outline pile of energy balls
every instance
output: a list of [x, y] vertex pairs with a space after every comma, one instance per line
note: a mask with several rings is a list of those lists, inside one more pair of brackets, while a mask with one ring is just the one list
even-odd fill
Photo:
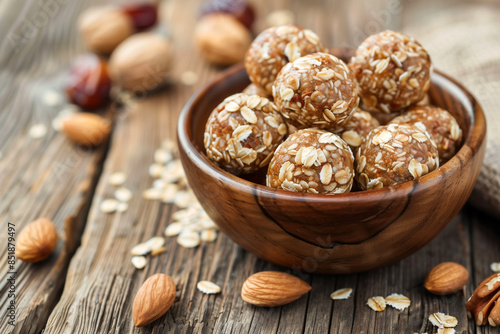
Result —
[[355, 55], [347, 64], [328, 52], [314, 32], [295, 26], [281, 26], [266, 29], [254, 40], [246, 55], [245, 67], [252, 83], [240, 93], [228, 97], [213, 110], [207, 122], [204, 135], [204, 144], [208, 158], [218, 166], [235, 175], [252, 173], [267, 166], [266, 186], [297, 192], [332, 194], [349, 192], [353, 189], [367, 190], [390, 186], [415, 179], [434, 170], [454, 155], [460, 144], [462, 132], [455, 118], [447, 111], [429, 104], [428, 94], [432, 65], [428, 53], [416, 40], [399, 32], [385, 31], [367, 38], [358, 48]]

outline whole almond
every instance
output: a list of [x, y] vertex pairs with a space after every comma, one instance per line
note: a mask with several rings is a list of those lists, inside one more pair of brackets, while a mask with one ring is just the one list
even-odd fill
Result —
[[140, 327], [146, 326], [159, 318], [167, 312], [174, 303], [176, 288], [175, 284], [171, 277], [165, 274], [155, 274], [147, 279], [140, 288], [134, 300], [132, 313], [135, 326]]
[[428, 274], [425, 281], [425, 288], [430, 292], [437, 295], [442, 295], [451, 294], [461, 290], [468, 280], [468, 272], [466, 268], [459, 264], [454, 262], [443, 262], [432, 269]]
[[91, 113], [77, 113], [72, 115], [63, 122], [62, 127], [62, 131], [73, 141], [78, 144], [85, 146], [97, 146], [106, 140], [110, 133], [111, 126], [109, 121], [98, 115]]
[[16, 256], [23, 261], [33, 263], [41, 261], [47, 258], [54, 250], [56, 246], [58, 238], [57, 230], [52, 221], [46, 218], [40, 218], [30, 223], [23, 229], [19, 235], [16, 246]]
[[286, 273], [274, 271], [264, 271], [252, 275], [244, 282], [241, 293], [242, 299], [247, 302], [256, 306], [269, 307], [284, 305], [296, 300], [311, 290], [311, 286], [304, 281], [292, 275]]

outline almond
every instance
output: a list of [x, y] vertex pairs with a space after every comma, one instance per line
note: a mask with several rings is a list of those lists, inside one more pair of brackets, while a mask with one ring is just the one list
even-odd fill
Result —
[[430, 292], [437, 295], [445, 295], [454, 293], [462, 289], [467, 282], [469, 273], [466, 268], [459, 264], [454, 262], [443, 262], [432, 269], [427, 276], [425, 283], [425, 288]]
[[134, 300], [132, 313], [135, 326], [140, 327], [146, 326], [159, 318], [167, 312], [174, 303], [176, 288], [175, 284], [171, 277], [165, 274], [155, 274], [147, 279], [140, 288]]
[[304, 281], [292, 275], [286, 273], [273, 271], [264, 271], [252, 275], [244, 282], [241, 293], [242, 299], [247, 302], [256, 306], [269, 307], [284, 305], [296, 300], [311, 290], [311, 286]]
[[62, 127], [62, 131], [73, 141], [78, 144], [85, 146], [97, 146], [106, 140], [109, 136], [111, 127], [109, 121], [98, 115], [91, 113], [77, 113], [72, 115], [63, 122]]
[[23, 261], [32, 263], [39, 262], [47, 258], [54, 250], [56, 246], [58, 238], [58, 234], [56, 228], [52, 222], [52, 221], [46, 218], [40, 218], [27, 225], [21, 232], [18, 238], [16, 248], [16, 256]]

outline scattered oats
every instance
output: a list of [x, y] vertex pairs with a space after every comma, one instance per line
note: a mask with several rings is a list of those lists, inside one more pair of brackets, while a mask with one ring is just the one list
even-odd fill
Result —
[[353, 290], [350, 288], [343, 288], [345, 289], [340, 289], [335, 291], [330, 295], [331, 299], [336, 300], [348, 299], [350, 296]]
[[455, 317], [438, 312], [439, 313], [434, 313], [429, 316], [429, 319], [431, 323], [435, 326], [439, 328], [451, 328], [455, 327], [458, 323], [458, 321]]
[[106, 199], [100, 203], [100, 208], [101, 212], [107, 213], [111, 213], [116, 211], [119, 203], [116, 199]]
[[438, 328], [437, 334], [454, 334], [456, 333], [454, 329], [455, 328]]
[[128, 203], [124, 202], [119, 202], [121, 203], [118, 203], [116, 211], [119, 212], [124, 212], [128, 210]]
[[216, 224], [209, 218], [208, 217], [206, 218], [201, 218], [199, 221], [199, 222], [205, 230], [206, 229], [210, 229], [217, 228]]
[[47, 132], [47, 128], [44, 124], [40, 123], [39, 124], [33, 125], [29, 130], [29, 136], [32, 138], [37, 139], [41, 138], [45, 136]]
[[200, 233], [203, 229], [203, 227], [200, 223], [196, 222], [194, 223], [190, 222], [186, 222], [184, 225], [184, 231], [191, 231]]
[[159, 236], [154, 236], [156, 237], [153, 237], [144, 243], [151, 251], [159, 248], [163, 247], [165, 243], [165, 239], [163, 237]]
[[211, 242], [215, 241], [217, 238], [217, 230], [214, 228], [209, 228], [211, 229], [206, 229], [202, 231], [201, 232], [201, 239], [202, 241]]
[[491, 263], [490, 267], [493, 272], [500, 272], [500, 263], [498, 262], [494, 262], [492, 263]]
[[295, 21], [295, 16], [293, 12], [289, 10], [275, 10], [268, 14], [267, 18], [266, 16], [266, 21], [270, 27], [275, 26], [292, 25]]
[[173, 203], [175, 199], [177, 192], [179, 191], [177, 186], [174, 184], [167, 184], [164, 188], [162, 193], [161, 200], [164, 203]]
[[172, 218], [175, 220], [188, 220], [195, 219], [198, 215], [199, 214], [198, 210], [195, 209], [190, 207], [191, 208], [180, 210], [179, 210], [173, 213]]
[[411, 302], [409, 298], [403, 295], [394, 293], [385, 298], [385, 300], [386, 304], [395, 308], [399, 310], [403, 310], [408, 307], [410, 306]]
[[376, 296], [368, 299], [367, 304], [369, 307], [375, 311], [381, 312], [379, 311], [384, 311], [386, 307], [386, 303], [384, 298], [381, 296]]
[[42, 102], [46, 105], [52, 107], [58, 106], [58, 105], [62, 104], [63, 100], [62, 95], [56, 91], [52, 90], [47, 90], [43, 93], [42, 98]]
[[178, 235], [177, 239], [177, 243], [183, 247], [188, 248], [192, 248], [197, 247], [200, 243], [200, 237], [199, 233], [191, 231], [183, 231]]
[[169, 151], [174, 152], [176, 150], [177, 146], [174, 140], [167, 139], [162, 142], [162, 148], [163, 148]]
[[187, 86], [191, 86], [195, 85], [198, 81], [198, 76], [195, 72], [191, 71], [184, 71], [180, 76], [180, 80], [183, 84]]
[[131, 250], [131, 254], [134, 256], [146, 255], [147, 254], [151, 251], [150, 247], [146, 244], [144, 243], [140, 243], [132, 248]]
[[131, 261], [135, 268], [139, 269], [143, 269], [146, 265], [147, 263], [147, 259], [143, 256], [133, 256], [131, 259]]
[[150, 188], [143, 192], [143, 196], [145, 199], [152, 200], [157, 200], [161, 198], [162, 196], [162, 189]]
[[216, 284], [209, 281], [201, 281], [197, 283], [197, 287], [202, 293], [209, 294], [216, 294], [220, 292], [221, 290], [221, 288], [217, 285]]
[[174, 222], [170, 224], [169, 224], [165, 230], [164, 233], [165, 236], [168, 237], [176, 236], [182, 232], [184, 227], [183, 228], [183, 224], [178, 222]]
[[181, 190], [175, 195], [174, 202], [179, 208], [186, 208], [190, 206], [190, 205], [194, 200], [194, 199], [190, 192]]
[[162, 253], [166, 252], [166, 247], [162, 246], [164, 247], [156, 248], [158, 249], [153, 249], [151, 252], [151, 256], [156, 256]]
[[114, 193], [115, 198], [121, 202], [128, 202], [132, 197], [132, 192], [128, 189], [123, 187], [119, 187]]
[[164, 166], [160, 164], [152, 164], [151, 166], [150, 164], [148, 171], [150, 176], [154, 178], [160, 178], [162, 175], [162, 171], [163, 173]]
[[173, 159], [172, 154], [171, 152], [161, 148], [159, 149], [157, 149], [154, 153], [154, 161], [158, 164], [164, 164]]
[[109, 181], [108, 179], [109, 184], [113, 185], [114, 186], [119, 186], [123, 184], [126, 180], [126, 174], [122, 172], [115, 172], [109, 176]]
[[158, 189], [164, 189], [166, 185], [166, 182], [164, 180], [160, 179], [156, 179], [153, 183], [153, 188]]

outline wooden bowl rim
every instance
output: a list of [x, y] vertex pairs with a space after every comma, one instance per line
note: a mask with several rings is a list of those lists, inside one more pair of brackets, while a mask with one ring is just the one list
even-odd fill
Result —
[[457, 170], [469, 160], [467, 151], [472, 150], [472, 156], [476, 154], [485, 139], [486, 133], [486, 122], [482, 108], [469, 91], [459, 83], [447, 75], [437, 70], [433, 70], [433, 75], [431, 79], [431, 84], [444, 80], [454, 85], [458, 89], [453, 96], [458, 99], [469, 113], [470, 123], [468, 133], [464, 133], [460, 150], [448, 161], [437, 169], [417, 179], [399, 184], [378, 189], [328, 195], [324, 194], [298, 193], [269, 187], [243, 179], [230, 173], [215, 165], [195, 147], [192, 141], [191, 124], [188, 123], [196, 106], [209, 90], [230, 76], [236, 75], [245, 70], [241, 63], [231, 67], [222, 72], [192, 95], [183, 108], [179, 116], [177, 132], [179, 146], [184, 149], [188, 158], [199, 168], [211, 177], [245, 193], [273, 199], [277, 197], [281, 199], [333, 203], [339, 203], [357, 201], [361, 202], [372, 201], [383, 199], [390, 200], [412, 192], [418, 183], [420, 191], [436, 185], [435, 179], [441, 176]]

